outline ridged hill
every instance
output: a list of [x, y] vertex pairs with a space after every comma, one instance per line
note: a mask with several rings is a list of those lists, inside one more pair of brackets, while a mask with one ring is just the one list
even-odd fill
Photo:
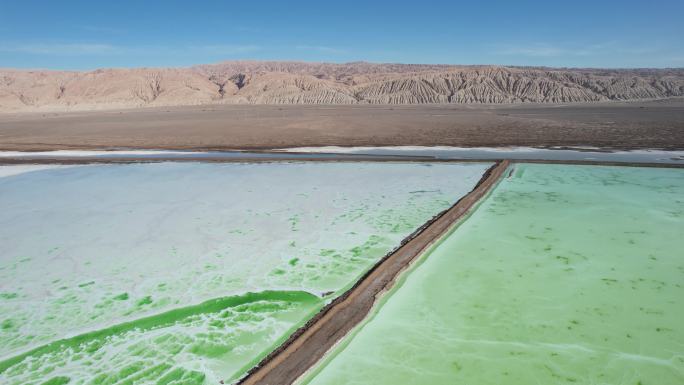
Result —
[[684, 96], [684, 69], [563, 69], [528, 67], [379, 64], [359, 62], [341, 64], [319, 63], [235, 61], [216, 64], [179, 68], [101, 69], [86, 72], [0, 69], [0, 111], [56, 111], [209, 104], [357, 104], [494, 103], [562, 103], [652, 99]]

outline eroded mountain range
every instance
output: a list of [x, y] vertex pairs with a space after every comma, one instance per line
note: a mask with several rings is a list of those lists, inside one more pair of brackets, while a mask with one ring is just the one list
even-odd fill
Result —
[[526, 67], [379, 64], [361, 62], [340, 64], [318, 63], [234, 61], [216, 64], [179, 68], [100, 69], [86, 72], [0, 69], [0, 111], [60, 111], [213, 104], [403, 104], [468, 103], [560, 103], [655, 99], [684, 96], [684, 69], [565, 69]]

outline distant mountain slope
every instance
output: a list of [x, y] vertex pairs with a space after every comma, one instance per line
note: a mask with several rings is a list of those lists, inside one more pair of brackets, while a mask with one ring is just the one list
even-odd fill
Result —
[[385, 104], [462, 103], [521, 103], [525, 102], [558, 103], [684, 97], [684, 69], [637, 69], [633, 70], [561, 69], [522, 67], [379, 64], [360, 62], [341, 64], [318, 63], [237, 61], [183, 68], [104, 69], [84, 72], [0, 69], [0, 112], [23, 111], [55, 111], [208, 104], [349, 104], [362, 103]]

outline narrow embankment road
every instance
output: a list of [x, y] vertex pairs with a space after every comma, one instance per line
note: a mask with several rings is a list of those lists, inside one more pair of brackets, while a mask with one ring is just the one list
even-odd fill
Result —
[[400, 273], [427, 248], [443, 235], [454, 223], [465, 215], [490, 189], [502, 176], [510, 162], [504, 160], [497, 163], [488, 170], [473, 190], [450, 208], [426, 224], [403, 242], [402, 246], [382, 259], [349, 290], [332, 302], [245, 376], [239, 383], [245, 385], [283, 385], [292, 383], [314, 365], [318, 360], [356, 325], [360, 323], [371, 310], [379, 295], [391, 287]]

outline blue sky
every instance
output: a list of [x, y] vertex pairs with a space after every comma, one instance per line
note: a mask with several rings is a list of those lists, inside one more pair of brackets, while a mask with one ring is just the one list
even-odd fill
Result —
[[0, 67], [67, 69], [90, 69], [103, 67], [180, 66], [240, 59], [346, 62], [353, 61], [420, 63], [530, 65], [565, 67], [684, 67], [684, 0], [560, 1], [336, 1], [158, 1], [65, 1], [0, 0]]

